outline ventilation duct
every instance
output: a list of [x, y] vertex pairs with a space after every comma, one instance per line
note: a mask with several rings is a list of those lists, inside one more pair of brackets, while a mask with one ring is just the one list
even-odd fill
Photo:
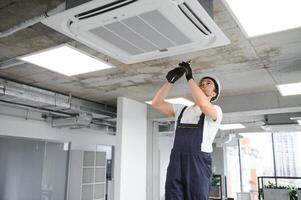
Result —
[[127, 64], [135, 63], [160, 58], [182, 54], [229, 44], [229, 40], [213, 20], [213, 0], [116, 0], [70, 1], [67, 1], [67, 10], [43, 20], [42, 23], [92, 48]]
[[0, 101], [17, 105], [21, 106], [25, 106], [50, 112], [61, 113], [68, 116], [76, 116], [85, 113], [90, 114], [93, 118], [98, 119], [109, 119], [116, 118], [116, 109], [113, 107], [89, 101], [77, 98], [70, 95], [69, 96], [46, 90], [22, 84], [10, 81], [4, 79], [0, 79]]
[[92, 120], [92, 115], [86, 114], [81, 114], [79, 115], [74, 117], [64, 118], [52, 119], [52, 127], [71, 127], [76, 128], [87, 127], [91, 124]]

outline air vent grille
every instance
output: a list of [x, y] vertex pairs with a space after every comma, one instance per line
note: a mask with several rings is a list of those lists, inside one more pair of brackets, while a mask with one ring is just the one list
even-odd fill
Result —
[[157, 10], [153, 10], [144, 14], [132, 17], [100, 27], [90, 30], [91, 33], [100, 38], [121, 49], [131, 55], [137, 55], [143, 53], [152, 52], [156, 50], [161, 51], [175, 46], [188, 44], [193, 42], [175, 26]]

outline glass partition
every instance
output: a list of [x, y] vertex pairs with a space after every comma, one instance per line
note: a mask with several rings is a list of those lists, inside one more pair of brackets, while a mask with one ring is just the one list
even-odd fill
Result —
[[66, 195], [69, 153], [68, 143], [50, 142], [24, 138], [4, 137], [0, 137], [0, 199], [11, 200], [44, 200], [65, 199]]

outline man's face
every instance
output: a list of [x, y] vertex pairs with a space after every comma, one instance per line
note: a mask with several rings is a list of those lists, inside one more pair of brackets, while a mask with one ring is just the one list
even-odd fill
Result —
[[214, 82], [210, 79], [205, 78], [205, 79], [202, 80], [199, 84], [200, 89], [204, 92], [206, 96], [211, 97], [212, 97], [216, 96], [216, 92], [213, 90], [215, 90], [215, 86]]

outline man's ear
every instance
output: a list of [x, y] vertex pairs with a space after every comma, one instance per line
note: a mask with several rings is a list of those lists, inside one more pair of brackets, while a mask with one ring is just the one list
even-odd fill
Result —
[[213, 93], [214, 91], [214, 96], [212, 98], [216, 97], [217, 95], [217, 94], [214, 90]]

